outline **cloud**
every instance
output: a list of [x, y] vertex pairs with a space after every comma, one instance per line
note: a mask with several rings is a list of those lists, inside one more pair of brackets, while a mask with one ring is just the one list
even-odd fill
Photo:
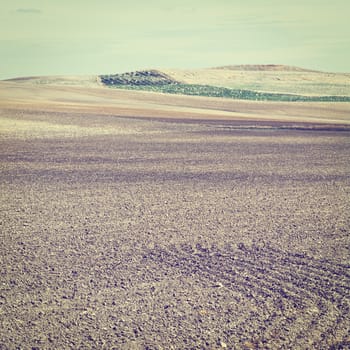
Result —
[[42, 11], [38, 9], [34, 8], [20, 8], [15, 11], [15, 12], [21, 14], [41, 14]]

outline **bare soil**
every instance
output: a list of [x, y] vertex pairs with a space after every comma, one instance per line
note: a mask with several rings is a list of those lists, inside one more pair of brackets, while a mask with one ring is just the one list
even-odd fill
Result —
[[349, 104], [307, 104], [261, 103], [113, 91], [101, 88], [61, 86], [36, 86], [28, 84], [0, 82], [0, 237], [0, 349], [346, 349], [350, 347], [349, 291], [350, 133]]
[[323, 349], [348, 349], [350, 345], [349, 291], [350, 133], [345, 124], [316, 124], [284, 120], [234, 119], [225, 121], [214, 118], [189, 119], [187, 114], [177, 110], [182, 119], [127, 118], [113, 113], [94, 112], [98, 102], [81, 102], [86, 109], [78, 110], [76, 101], [60, 110], [58, 102], [32, 102], [32, 108], [24, 108], [23, 98], [17, 103], [3, 100], [0, 115], [1, 216], [0, 349]]
[[25, 83], [0, 81], [0, 108], [4, 109], [43, 112], [89, 113], [97, 115], [106, 115], [130, 117], [143, 117], [150, 118], [198, 120], [225, 120], [256, 121], [267, 121], [297, 123], [350, 125], [350, 102], [345, 102], [275, 102], [235, 100], [213, 97], [203, 97], [174, 95], [150, 92], [119, 90], [101, 86], [89, 87], [83, 82], [81, 86], [59, 85], [39, 85], [32, 81]]

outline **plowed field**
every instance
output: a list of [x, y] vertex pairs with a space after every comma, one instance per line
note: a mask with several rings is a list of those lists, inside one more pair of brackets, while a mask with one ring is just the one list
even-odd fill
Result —
[[0, 149], [1, 209], [0, 349], [340, 349], [349, 349], [350, 309], [349, 235], [350, 229], [350, 133], [346, 126], [313, 128], [313, 124], [251, 121], [172, 120], [129, 118], [105, 114], [22, 109], [18, 108], [1, 110]]

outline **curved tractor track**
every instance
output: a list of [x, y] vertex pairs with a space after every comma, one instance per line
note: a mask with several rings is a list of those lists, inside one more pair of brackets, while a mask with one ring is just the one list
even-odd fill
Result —
[[[240, 339], [251, 339], [241, 344], [243, 348], [314, 349], [350, 349], [350, 340], [344, 332], [349, 326], [349, 295], [350, 278], [348, 266], [315, 259], [301, 254], [286, 253], [270, 247], [259, 248], [255, 246], [247, 247], [242, 242], [237, 248], [227, 245], [222, 248], [185, 245], [181, 246], [172, 246], [167, 250], [157, 247], [145, 254], [143, 260], [145, 264], [154, 264], [170, 273], [176, 268], [183, 276], [195, 277], [209, 286], [221, 289], [227, 298], [242, 304], [248, 299], [254, 312], [237, 322], [232, 322], [230, 312], [220, 316], [228, 319], [220, 325], [230, 325], [221, 329], [224, 338], [237, 344], [237, 339], [229, 339], [240, 335]], [[257, 334], [256, 324], [263, 325]], [[309, 345], [306, 339], [314, 339]]]

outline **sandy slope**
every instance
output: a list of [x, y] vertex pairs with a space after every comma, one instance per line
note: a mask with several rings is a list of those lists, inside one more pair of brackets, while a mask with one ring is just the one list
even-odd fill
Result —
[[64, 84], [64, 78], [59, 85], [37, 84], [37, 80], [0, 81], [0, 109], [17, 109], [72, 112], [81, 112], [120, 116], [191, 119], [238, 120], [265, 120], [291, 122], [338, 124], [350, 124], [350, 103], [306, 103], [266, 102], [244, 101], [214, 98], [187, 96], [179, 96], [145, 92], [114, 90], [97, 85], [93, 87], [87, 85], [86, 80], [82, 80], [80, 85], [75, 86]]

